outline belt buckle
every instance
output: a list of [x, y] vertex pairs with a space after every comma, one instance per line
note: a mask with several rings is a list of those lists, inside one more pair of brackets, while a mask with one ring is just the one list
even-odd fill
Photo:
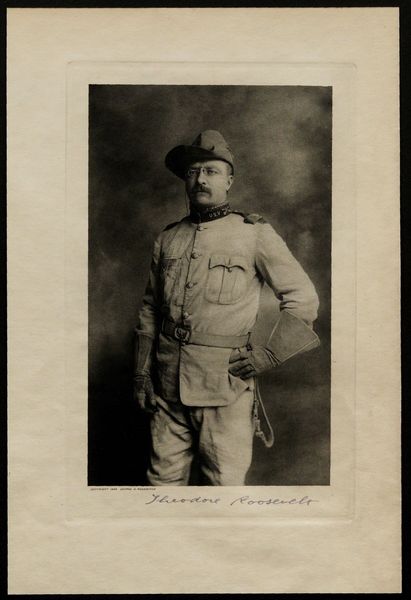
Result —
[[174, 337], [179, 341], [183, 343], [187, 343], [189, 340], [191, 333], [190, 329], [186, 329], [182, 327], [178, 326], [176, 326], [174, 330]]

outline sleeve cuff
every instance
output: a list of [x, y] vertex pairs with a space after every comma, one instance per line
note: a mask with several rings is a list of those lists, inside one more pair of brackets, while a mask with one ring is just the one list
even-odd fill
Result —
[[320, 341], [316, 333], [305, 322], [285, 309], [281, 314], [268, 340], [266, 346], [274, 355], [279, 364], [298, 354], [311, 350], [320, 345]]

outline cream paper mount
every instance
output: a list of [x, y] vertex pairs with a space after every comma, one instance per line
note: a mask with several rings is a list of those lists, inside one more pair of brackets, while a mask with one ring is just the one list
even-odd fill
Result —
[[[399, 593], [401, 589], [399, 186], [399, 8], [359, 7], [355, 8], [143, 9], [13, 9], [7, 10], [8, 242], [8, 590], [10, 594], [307, 593]], [[332, 85], [333, 99], [331, 485], [309, 489], [241, 489], [239, 494], [265, 498], [309, 496], [320, 501], [309, 505], [229, 505], [239, 489], [167, 490], [166, 494], [222, 496], [215, 505], [148, 504], [154, 490], [87, 488], [87, 121], [89, 84], [157, 84]]]

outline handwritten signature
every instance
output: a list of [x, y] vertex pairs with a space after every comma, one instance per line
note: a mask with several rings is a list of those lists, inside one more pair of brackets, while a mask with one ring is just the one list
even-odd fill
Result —
[[[261, 506], [266, 505], [304, 505], [308, 506], [312, 503], [319, 501], [306, 496], [299, 498], [282, 499], [280, 498], [265, 498], [267, 499], [252, 498], [248, 495], [244, 495], [236, 498], [229, 503], [229, 507], [236, 504]], [[145, 505], [158, 504], [172, 504], [176, 503], [185, 504], [220, 504], [222, 499], [219, 497], [214, 498], [199, 496], [188, 498], [182, 498], [152, 493], [153, 498], [146, 502]]]
[[145, 503], [146, 505], [157, 503], [161, 503], [159, 504], [166, 503], [168, 504], [173, 503], [203, 503], [216, 504], [220, 502], [221, 498], [208, 498], [199, 496], [192, 498], [180, 498], [170, 497], [166, 495], [161, 496], [160, 494], [156, 494], [152, 493], [153, 497], [150, 501]]

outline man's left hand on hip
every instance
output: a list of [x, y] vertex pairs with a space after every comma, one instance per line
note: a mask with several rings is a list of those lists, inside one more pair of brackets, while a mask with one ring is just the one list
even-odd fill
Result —
[[258, 346], [252, 349], [248, 349], [247, 347], [239, 349], [234, 349], [231, 354], [229, 360], [230, 364], [229, 371], [232, 375], [245, 379], [258, 375], [277, 366], [278, 362], [270, 350], [262, 346]]

